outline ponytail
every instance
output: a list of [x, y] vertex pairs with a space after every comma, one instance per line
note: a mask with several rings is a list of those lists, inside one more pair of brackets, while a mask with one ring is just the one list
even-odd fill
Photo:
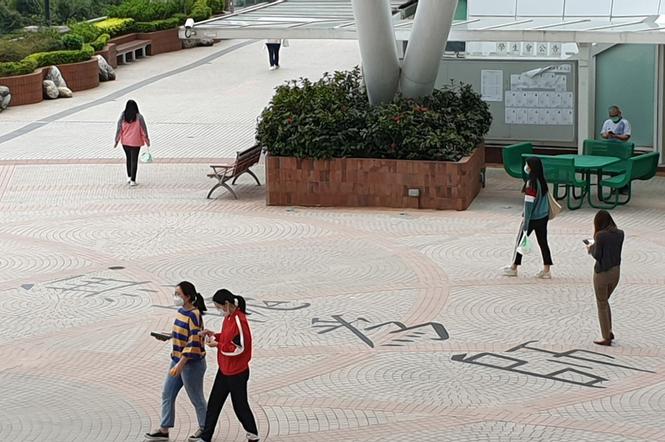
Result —
[[241, 296], [237, 295], [234, 295], [234, 303], [239, 310], [244, 313], [246, 313], [246, 303], [245, 299]]
[[241, 296], [235, 295], [227, 289], [219, 289], [213, 296], [213, 302], [222, 305], [226, 303], [232, 304], [243, 313], [246, 313], [246, 303], [245, 299]]
[[196, 297], [194, 301], [192, 302], [193, 304], [200, 312], [203, 315], [206, 310], [207, 312], [207, 307], [206, 307], [204, 298], [203, 297], [200, 293], [196, 293]]
[[191, 282], [187, 281], [181, 281], [177, 286], [179, 287], [195, 308], [197, 308], [200, 312], [202, 314], [207, 310], [204, 299], [201, 294], [197, 293], [195, 286]]

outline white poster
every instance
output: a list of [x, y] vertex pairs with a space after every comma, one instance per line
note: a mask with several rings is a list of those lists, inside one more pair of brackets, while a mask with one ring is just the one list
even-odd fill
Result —
[[484, 101], [491, 102], [499, 102], [503, 101], [503, 70], [481, 70], [481, 96]]

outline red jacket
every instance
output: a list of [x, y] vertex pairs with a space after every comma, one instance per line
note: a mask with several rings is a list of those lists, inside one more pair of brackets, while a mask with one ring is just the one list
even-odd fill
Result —
[[222, 323], [222, 331], [214, 336], [218, 344], [217, 348], [218, 354], [218, 363], [222, 374], [229, 376], [236, 375], [248, 370], [252, 354], [252, 337], [246, 315], [238, 309], [233, 314], [225, 318]]

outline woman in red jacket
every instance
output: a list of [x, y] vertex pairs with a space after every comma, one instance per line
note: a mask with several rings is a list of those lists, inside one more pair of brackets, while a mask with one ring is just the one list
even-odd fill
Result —
[[252, 336], [245, 312], [246, 304], [244, 298], [234, 295], [225, 288], [217, 291], [213, 297], [213, 301], [216, 307], [224, 317], [221, 332], [217, 333], [207, 330], [203, 332], [208, 339], [215, 338], [208, 342], [209, 346], [217, 347], [219, 368], [209, 397], [205, 427], [200, 437], [199, 441], [210, 442], [212, 438], [218, 419], [225, 401], [230, 393], [235, 413], [247, 433], [247, 441], [258, 441], [259, 437], [255, 419], [248, 403], [247, 392], [247, 384], [249, 377], [249, 364], [252, 353]]

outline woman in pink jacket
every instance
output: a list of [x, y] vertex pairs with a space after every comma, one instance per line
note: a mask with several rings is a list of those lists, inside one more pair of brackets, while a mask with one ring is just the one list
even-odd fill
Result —
[[126, 154], [127, 183], [131, 186], [136, 186], [136, 177], [139, 153], [142, 145], [150, 146], [150, 141], [144, 118], [139, 112], [137, 103], [133, 100], [128, 100], [124, 111], [121, 115], [117, 123], [117, 127], [115, 139], [114, 149], [120, 141]]

